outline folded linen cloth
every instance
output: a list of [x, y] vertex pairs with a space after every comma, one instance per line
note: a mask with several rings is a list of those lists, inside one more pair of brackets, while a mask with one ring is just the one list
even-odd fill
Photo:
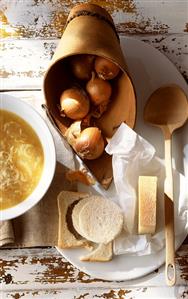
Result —
[[63, 190], [76, 190], [75, 185], [74, 185], [66, 180], [65, 177], [66, 168], [62, 164], [58, 163], [57, 164], [55, 175], [51, 185], [49, 189], [46, 194], [40, 202], [26, 213], [12, 220], [4, 221], [0, 221], [0, 246], [17, 247], [24, 247], [47, 246], [52, 246], [57, 245], [58, 229], [58, 218], [57, 199], [57, 195]]
[[0, 246], [6, 245], [9, 244], [14, 243], [14, 234], [12, 225], [11, 221], [1, 221], [0, 224]]

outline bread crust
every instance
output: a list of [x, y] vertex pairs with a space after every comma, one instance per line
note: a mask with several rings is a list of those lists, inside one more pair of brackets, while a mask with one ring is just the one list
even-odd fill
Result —
[[80, 258], [81, 261], [94, 262], [106, 262], [111, 260], [113, 255], [112, 244], [112, 242], [107, 243], [109, 244], [98, 244], [96, 248], [93, 251], [86, 255], [81, 257]]
[[66, 219], [66, 217], [69, 206], [78, 200], [89, 197], [89, 194], [85, 193], [73, 192], [67, 191], [63, 191], [58, 195], [57, 199], [58, 203], [59, 219], [58, 241], [58, 247], [63, 248], [85, 247], [87, 248], [90, 244], [87, 240], [83, 239], [78, 240], [73, 234], [69, 231]]

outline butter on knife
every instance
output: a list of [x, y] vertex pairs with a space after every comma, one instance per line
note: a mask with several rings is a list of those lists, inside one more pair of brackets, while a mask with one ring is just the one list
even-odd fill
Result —
[[156, 214], [157, 192], [157, 177], [155, 176], [139, 176], [138, 187], [138, 234], [152, 234], [155, 232], [156, 228]]

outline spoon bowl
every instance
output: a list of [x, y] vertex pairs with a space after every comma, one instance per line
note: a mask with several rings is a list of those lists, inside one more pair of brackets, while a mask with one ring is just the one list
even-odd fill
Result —
[[186, 95], [180, 87], [176, 85], [168, 85], [170, 86], [165, 86], [158, 89], [152, 94], [148, 100], [144, 109], [144, 120], [152, 125], [159, 127], [162, 131], [164, 136], [165, 150], [165, 164], [166, 176], [164, 186], [164, 199], [165, 219], [166, 253], [166, 263], [165, 267], [166, 281], [169, 286], [174, 285], [176, 280], [175, 269], [175, 262], [174, 258], [175, 254], [174, 235], [174, 213], [173, 190], [172, 156], [171, 151], [171, 139], [173, 131], [181, 127], [185, 123], [188, 118], [188, 103]]
[[160, 126], [170, 126], [174, 130], [182, 126], [186, 121], [188, 117], [188, 109], [187, 98], [184, 92], [179, 86], [175, 85], [168, 85], [170, 86], [165, 86], [158, 89], [151, 95], [145, 107], [144, 112], [144, 120], [149, 123], [153, 125]]

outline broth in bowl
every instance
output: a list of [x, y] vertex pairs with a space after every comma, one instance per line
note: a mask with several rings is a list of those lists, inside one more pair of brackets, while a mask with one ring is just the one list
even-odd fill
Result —
[[36, 187], [41, 177], [44, 166], [44, 155], [43, 148], [38, 136], [30, 125], [18, 115], [9, 111], [0, 109], [0, 185], [0, 211], [14, 206], [25, 200], [33, 191]]

